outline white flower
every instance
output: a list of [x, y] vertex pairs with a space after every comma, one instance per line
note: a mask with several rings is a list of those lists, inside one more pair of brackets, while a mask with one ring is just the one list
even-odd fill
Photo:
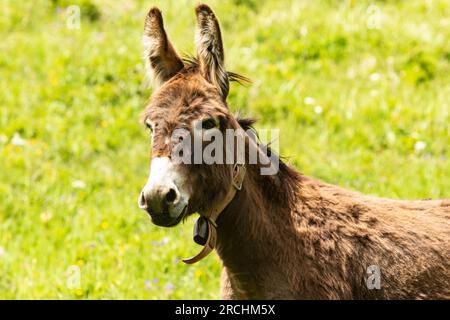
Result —
[[372, 73], [370, 76], [370, 80], [374, 82], [379, 80], [381, 78], [381, 74], [377, 73]]
[[392, 132], [388, 132], [387, 137], [388, 142], [391, 144], [393, 144], [395, 142], [396, 138], [395, 133], [391, 131]]
[[80, 180], [74, 180], [72, 183], [72, 187], [76, 189], [84, 189], [86, 187], [86, 183], [84, 181]]
[[311, 105], [315, 103], [315, 99], [311, 97], [305, 97], [304, 102], [306, 105]]
[[169, 237], [165, 237], [160, 241], [160, 245], [162, 246], [165, 245], [169, 243]]
[[414, 148], [416, 152], [419, 152], [425, 149], [426, 147], [426, 143], [423, 141], [418, 141], [414, 144]]
[[314, 107], [314, 112], [317, 114], [321, 114], [323, 111], [322, 107], [318, 105]]
[[26, 140], [21, 137], [19, 133], [16, 132], [11, 139], [10, 143], [13, 145], [19, 146], [23, 146], [26, 145]]
[[5, 249], [2, 247], [0, 247], [0, 256], [1, 258], [4, 254], [5, 256]]

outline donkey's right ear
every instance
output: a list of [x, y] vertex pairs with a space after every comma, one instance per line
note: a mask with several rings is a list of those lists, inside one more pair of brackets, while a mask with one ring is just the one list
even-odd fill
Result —
[[151, 72], [152, 79], [157, 87], [171, 78], [184, 67], [183, 63], [168, 38], [164, 29], [161, 11], [157, 8], [153, 6], [148, 13], [145, 22], [143, 40], [145, 60]]

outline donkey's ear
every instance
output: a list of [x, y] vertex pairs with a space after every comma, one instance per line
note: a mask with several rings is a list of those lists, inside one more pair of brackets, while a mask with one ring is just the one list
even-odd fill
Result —
[[149, 66], [152, 73], [152, 77], [156, 85], [158, 86], [168, 80], [184, 67], [183, 63], [170, 42], [164, 29], [161, 11], [155, 7], [148, 12], [145, 23], [143, 39], [145, 59]]
[[200, 69], [204, 77], [210, 82], [217, 87], [223, 99], [225, 100], [229, 91], [229, 84], [228, 75], [224, 65], [224, 52], [220, 28], [217, 20], [212, 10], [206, 4], [202, 4], [196, 7], [197, 25], [195, 35], [195, 41]]

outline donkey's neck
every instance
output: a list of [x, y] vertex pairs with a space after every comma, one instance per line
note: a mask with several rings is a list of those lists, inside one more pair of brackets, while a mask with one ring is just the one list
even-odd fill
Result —
[[270, 266], [283, 254], [282, 245], [292, 229], [292, 220], [291, 209], [295, 200], [294, 192], [298, 189], [299, 181], [299, 175], [295, 172], [280, 172], [275, 176], [260, 176], [258, 167], [248, 168], [242, 190], [236, 193], [235, 197], [218, 219], [218, 228], [217, 251], [229, 275], [231, 281], [236, 290], [242, 292], [242, 298], [262, 298], [257, 293], [266, 291], [261, 286], [260, 279], [267, 276], [265, 270], [270, 270]]

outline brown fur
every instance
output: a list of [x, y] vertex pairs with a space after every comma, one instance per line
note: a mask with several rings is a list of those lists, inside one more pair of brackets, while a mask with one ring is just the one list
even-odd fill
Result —
[[[449, 248], [450, 238], [449, 232], [450, 202], [445, 200], [431, 201], [405, 201], [382, 199], [359, 194], [292, 172], [292, 168], [286, 168], [270, 181], [264, 178], [266, 185], [261, 189], [261, 177], [253, 168], [246, 179], [244, 188], [221, 216], [218, 222], [218, 252], [224, 263], [225, 278], [233, 285], [223, 283], [222, 296], [230, 298], [258, 298], [269, 299], [276, 298], [299, 299], [398, 299], [402, 298], [415, 299], [450, 298], [450, 277], [449, 270], [450, 252]], [[381, 271], [381, 290], [366, 288], [367, 266], [378, 265]]]
[[[260, 164], [249, 165], [242, 189], [219, 217], [217, 252], [223, 262], [222, 298], [304, 299], [450, 299], [450, 200], [402, 201], [372, 197], [346, 190], [300, 174], [280, 160], [280, 171], [274, 176], [260, 176]], [[248, 128], [253, 121], [233, 117], [225, 100], [228, 89], [229, 73], [225, 71], [219, 24], [211, 10], [205, 4], [196, 8], [200, 31], [208, 39], [214, 39], [213, 43], [203, 48], [205, 41], [197, 41], [198, 60], [186, 63], [172, 75], [180, 60], [172, 48], [167, 52], [146, 47], [146, 52], [157, 52], [157, 58], [149, 65], [159, 76], [161, 83], [143, 115], [143, 120], [153, 127], [152, 156], [169, 156], [173, 144], [166, 141], [176, 127], [192, 130], [192, 122], [211, 116], [219, 120], [221, 130], [228, 128]], [[182, 165], [191, 183], [191, 195], [187, 214], [204, 213], [206, 208], [221, 200], [231, 186], [231, 165]], [[381, 289], [368, 289], [366, 284], [367, 268], [375, 264], [381, 269]], [[160, 19], [156, 35], [164, 34], [163, 40], [169, 44]], [[156, 17], [162, 16], [151, 10]]]

